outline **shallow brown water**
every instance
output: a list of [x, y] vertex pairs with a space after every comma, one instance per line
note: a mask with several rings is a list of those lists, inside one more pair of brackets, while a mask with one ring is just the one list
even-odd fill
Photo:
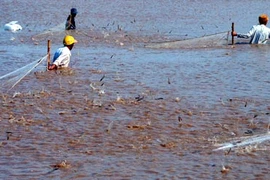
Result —
[[[21, 32], [14, 34], [2, 31], [1, 36], [0, 55], [2, 66], [1, 76], [45, 56], [47, 50], [46, 43], [49, 38], [52, 42], [52, 51], [59, 47], [65, 32], [41, 33], [64, 22], [70, 7], [77, 6], [79, 13], [78, 18], [78, 32], [71, 32], [79, 42], [72, 51], [71, 69], [46, 72], [42, 66], [38, 67], [9, 92], [2, 89], [0, 100], [1, 106], [0, 127], [0, 179], [238, 179], [266, 179], [269, 175], [269, 142], [226, 151], [214, 151], [216, 144], [230, 141], [247, 135], [247, 130], [252, 130], [253, 135], [266, 133], [269, 121], [269, 46], [260, 47], [245, 45], [239, 45], [233, 48], [227, 46], [223, 48], [191, 49], [144, 49], [144, 44], [151, 42], [190, 38], [229, 30], [231, 21], [235, 21], [238, 29], [244, 31], [257, 20], [257, 14], [268, 11], [266, 1], [262, 7], [256, 2], [244, 1], [207, 1], [203, 3], [196, 1], [120, 1], [85, 1], [81, 0], [65, 5], [67, 1], [60, 1], [56, 4], [50, 1], [2, 1], [1, 8], [8, 9], [1, 20], [2, 25], [11, 20], [18, 20], [24, 28]], [[230, 171], [221, 173], [222, 166], [226, 166]], [[247, 8], [254, 16], [245, 16]], [[190, 18], [195, 19], [197, 24], [190, 24]], [[247, 22], [242, 22], [244, 16]], [[258, 8], [249, 9], [250, 6]]]

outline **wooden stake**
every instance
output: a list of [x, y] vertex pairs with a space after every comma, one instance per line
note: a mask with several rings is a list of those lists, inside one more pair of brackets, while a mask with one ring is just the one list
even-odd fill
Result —
[[234, 37], [232, 33], [235, 31], [234, 30], [234, 22], [232, 22], [232, 27], [231, 25], [232, 32], [231, 31], [232, 41], [232, 45], [234, 45]]
[[50, 40], [48, 40], [47, 45], [47, 56], [48, 54], [47, 61], [47, 70], [50, 70], [48, 69], [50, 65]]

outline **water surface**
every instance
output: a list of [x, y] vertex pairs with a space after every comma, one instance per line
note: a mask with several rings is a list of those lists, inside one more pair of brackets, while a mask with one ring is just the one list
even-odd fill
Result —
[[[234, 138], [248, 137], [247, 131], [251, 130], [253, 135], [266, 133], [269, 121], [269, 54], [269, 46], [258, 46], [242, 45], [206, 48], [172, 49], [152, 49], [143, 47], [147, 43], [193, 38], [223, 32], [229, 30], [234, 20], [237, 32], [247, 32], [252, 24], [257, 24], [257, 18], [260, 13], [268, 13], [270, 2], [241, 0], [237, 1], [198, 1], [194, 0], [184, 1], [175, 0], [169, 1], [160, 0], [128, 1], [63, 1], [53, 2], [47, 0], [43, 1], [1, 0], [2, 15], [0, 19], [2, 26], [9, 21], [16, 20], [22, 25], [23, 31], [16, 33], [1, 31], [0, 40], [0, 59], [2, 66], [1, 76], [13, 71], [46, 55], [48, 38], [52, 43], [51, 49], [52, 53], [60, 46], [65, 33], [71, 33], [79, 42], [72, 51], [71, 69], [47, 72], [43, 64], [34, 70], [9, 92], [3, 89], [1, 95], [0, 138], [1, 160], [0, 179], [238, 179], [266, 179], [269, 175], [269, 142], [229, 151], [213, 151], [218, 143], [230, 141]], [[74, 32], [65, 32], [60, 28], [72, 7], [76, 7], [79, 13], [76, 19], [78, 30]], [[223, 166], [230, 170], [226, 173], [221, 171]], [[43, 33], [53, 28], [50, 33]]]

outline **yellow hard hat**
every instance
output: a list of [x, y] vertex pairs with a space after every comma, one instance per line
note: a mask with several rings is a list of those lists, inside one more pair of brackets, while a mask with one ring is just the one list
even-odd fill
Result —
[[77, 39], [76, 41], [73, 36], [68, 35], [64, 37], [63, 42], [64, 45], [71, 45], [75, 43], [77, 43]]

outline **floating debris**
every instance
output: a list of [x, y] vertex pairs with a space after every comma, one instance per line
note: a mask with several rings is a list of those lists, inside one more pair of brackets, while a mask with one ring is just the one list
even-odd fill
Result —
[[231, 153], [231, 147], [226, 153], [225, 151], [225, 155], [229, 155], [230, 151]]
[[172, 148], [176, 147], [176, 143], [172, 141], [168, 141], [163, 139], [164, 140], [157, 139], [156, 140], [160, 145], [162, 147], [168, 148]]
[[10, 114], [9, 121], [8, 119], [9, 123], [14, 123], [19, 124], [24, 126], [29, 125], [30, 125], [35, 122], [32, 120], [25, 119], [22, 115], [22, 117], [17, 119], [11, 115]]
[[180, 102], [181, 99], [178, 97], [176, 97], [175, 100], [176, 102]]
[[5, 24], [4, 28], [7, 32], [8, 31], [14, 32], [22, 30], [22, 29], [21, 25], [17, 24], [19, 22], [17, 21], [12, 21], [10, 22], [6, 24]]
[[89, 83], [91, 84], [89, 86], [94, 90], [98, 89], [95, 87], [94, 87], [93, 83]]
[[116, 107], [114, 105], [110, 104], [109, 103], [108, 107], [104, 108], [107, 110], [116, 110]]
[[172, 148], [176, 147], [176, 144], [173, 142], [169, 142], [167, 143], [161, 143], [160, 145], [163, 147], [168, 148]]
[[96, 106], [101, 107], [102, 105], [102, 104], [101, 100], [97, 99], [94, 99], [93, 102], [93, 106]]
[[36, 107], [36, 108], [40, 113], [44, 114], [43, 110], [39, 107]]
[[61, 115], [68, 113], [65, 111], [59, 111], [58, 114]]
[[88, 155], [92, 155], [93, 153], [93, 151], [89, 150], [85, 151], [84, 153]]
[[256, 128], [258, 123], [259, 122], [254, 123], [255, 118], [259, 115], [257, 115], [255, 114], [253, 118], [249, 120], [251, 121], [250, 122], [249, 127], [254, 128]]
[[15, 92], [12, 97], [14, 98], [21, 95], [21, 93], [19, 92]]
[[100, 83], [105, 77], [105, 75], [103, 75], [104, 76], [100, 79]]
[[184, 113], [187, 115], [192, 116], [194, 114], [189, 110], [183, 110], [183, 114]]
[[171, 84], [170, 78], [168, 78], [168, 84]]
[[69, 163], [68, 164], [66, 160], [65, 160], [60, 163], [53, 165], [50, 166], [54, 168], [56, 169], [65, 168], [70, 168], [71, 166]]
[[183, 124], [182, 119], [179, 115], [178, 118], [178, 120], [180, 128]]
[[12, 134], [13, 133], [8, 131], [6, 132], [7, 136], [7, 140], [9, 140], [9, 139]]
[[110, 133], [108, 132], [110, 132], [113, 125], [113, 122], [115, 121], [111, 121], [110, 124], [109, 123], [107, 130], [106, 128], [106, 132]]
[[138, 102], [144, 99], [144, 96], [137, 95], [139, 96], [135, 97], [135, 98]]
[[7, 142], [0, 142], [0, 147], [1, 147], [7, 144]]
[[127, 127], [130, 129], [145, 129], [146, 127], [146, 125], [128, 125]]
[[105, 92], [104, 90], [103, 90], [99, 90], [98, 93], [100, 96], [106, 93]]
[[221, 173], [228, 173], [232, 168], [229, 166], [224, 166], [223, 164], [221, 171]]
[[13, 115], [9, 115], [9, 122], [12, 123], [16, 120], [14, 116]]
[[245, 135], [252, 135], [253, 133], [253, 131], [249, 129], [243, 133], [247, 134]]
[[118, 93], [117, 91], [117, 96], [116, 101], [120, 103], [125, 103], [125, 101]]
[[220, 98], [221, 104], [224, 105], [225, 105], [225, 104], [222, 98]]

